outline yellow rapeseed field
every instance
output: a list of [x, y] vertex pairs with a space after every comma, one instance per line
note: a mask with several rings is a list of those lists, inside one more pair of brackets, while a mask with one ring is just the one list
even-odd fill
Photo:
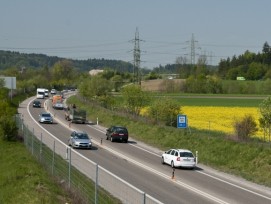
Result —
[[[254, 119], [257, 124], [258, 131], [257, 131], [255, 136], [263, 138], [264, 132], [260, 129], [259, 124], [259, 120], [260, 116], [259, 109], [255, 107], [227, 107], [205, 106], [181, 106], [181, 113], [187, 115], [188, 123], [189, 127], [193, 127], [198, 129], [216, 131], [220, 131], [229, 134], [233, 134], [234, 130], [233, 125], [236, 120], [240, 120], [246, 115], [251, 115]], [[141, 114], [144, 115], [148, 114], [148, 108], [144, 108], [141, 110]]]
[[187, 115], [188, 121], [188, 126], [193, 127], [200, 129], [209, 130], [221, 131], [226, 133], [230, 133], [230, 134], [234, 132], [233, 125], [234, 121], [242, 119], [246, 114], [252, 115], [256, 122], [259, 130], [256, 135], [262, 138], [263, 134], [259, 127], [259, 121], [260, 116], [259, 109], [255, 107], [227, 107], [193, 106], [182, 106], [182, 113]]

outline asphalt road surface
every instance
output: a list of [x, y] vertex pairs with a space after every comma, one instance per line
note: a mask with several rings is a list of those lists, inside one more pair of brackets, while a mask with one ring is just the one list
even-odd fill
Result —
[[[158, 200], [164, 203], [174, 204], [181, 203], [224, 203], [267, 204], [271, 204], [271, 189], [266, 187], [248, 182], [240, 178], [219, 172], [212, 169], [199, 163], [195, 170], [176, 169], [174, 172], [174, 178], [172, 178], [172, 169], [170, 166], [161, 164], [161, 155], [163, 151], [149, 146], [130, 137], [128, 143], [111, 142], [105, 139], [105, 127], [99, 126], [95, 120], [84, 125], [80, 124], [70, 124], [65, 119], [63, 110], [55, 110], [51, 108], [50, 100], [42, 100], [43, 108], [32, 108], [31, 101], [36, 98], [32, 97], [20, 104], [18, 111], [22, 114], [29, 128], [34, 127], [43, 133], [46, 138], [46, 133], [45, 129], [60, 140], [67, 144], [70, 133], [75, 129], [87, 132], [93, 140], [94, 145], [92, 150], [75, 150], [114, 174]], [[38, 115], [44, 109], [51, 112], [54, 116], [55, 124], [38, 124]]]

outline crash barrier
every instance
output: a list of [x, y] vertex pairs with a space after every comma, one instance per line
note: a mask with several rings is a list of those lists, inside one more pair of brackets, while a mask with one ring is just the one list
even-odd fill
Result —
[[23, 117], [20, 115], [16, 115], [16, 123], [20, 134], [23, 138], [26, 148], [31, 152], [32, 156], [36, 158], [51, 175], [56, 178], [59, 182], [78, 196], [78, 203], [110, 203], [149, 204], [161, 204], [161, 202], [154, 198], [120, 178], [101, 166], [80, 154], [53, 136], [50, 135], [38, 128], [30, 127], [24, 123]]

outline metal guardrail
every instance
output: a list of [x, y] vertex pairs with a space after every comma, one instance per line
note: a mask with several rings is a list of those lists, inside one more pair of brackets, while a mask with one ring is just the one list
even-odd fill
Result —
[[68, 190], [78, 196], [78, 203], [110, 203], [149, 204], [161, 204], [161, 202], [135, 187], [94, 162], [75, 151], [52, 135], [50, 136], [43, 137], [43, 132], [39, 132], [33, 127], [29, 127], [25, 124], [21, 115], [16, 115], [16, 123], [20, 133], [23, 137], [25, 146], [31, 153], [44, 167], [51, 175], [59, 180], [61, 184], [65, 186]]

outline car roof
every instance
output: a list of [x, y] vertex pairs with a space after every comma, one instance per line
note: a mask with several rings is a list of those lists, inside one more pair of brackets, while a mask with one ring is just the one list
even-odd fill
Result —
[[170, 149], [173, 150], [181, 152], [193, 152], [187, 149]]
[[112, 125], [112, 127], [119, 128], [127, 128], [125, 126], [117, 125]]

